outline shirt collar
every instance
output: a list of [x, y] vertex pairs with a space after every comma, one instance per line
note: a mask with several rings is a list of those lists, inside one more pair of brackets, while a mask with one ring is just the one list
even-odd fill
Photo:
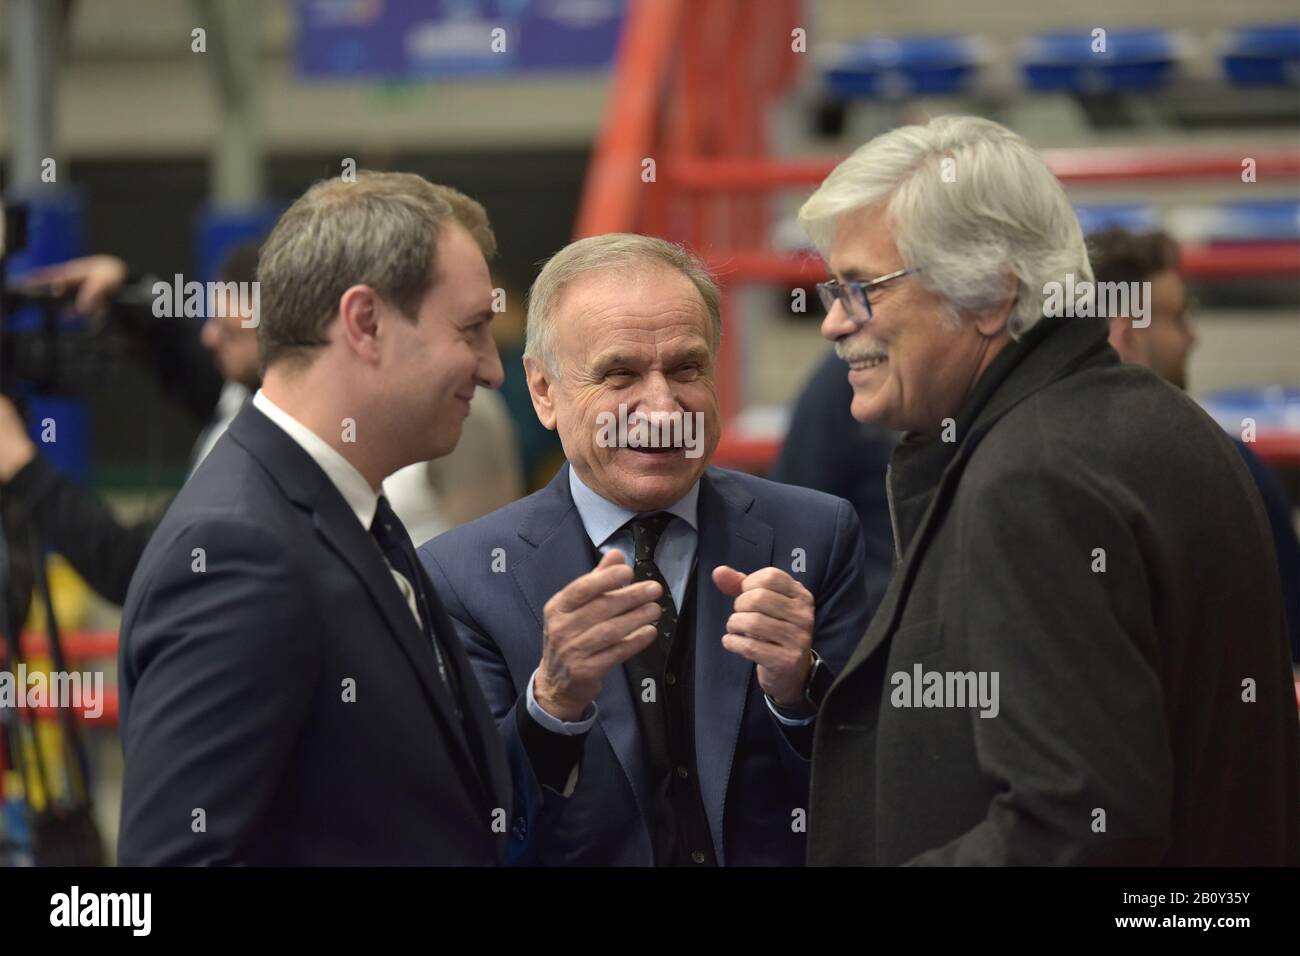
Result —
[[[570, 490], [584, 527], [593, 545], [598, 548], [605, 544], [611, 537], [638, 514], [603, 498], [584, 483], [570, 463], [569, 472]], [[694, 530], [698, 530], [697, 511], [700, 484], [698, 479], [682, 498], [670, 506], [661, 510], [682, 519]]]
[[253, 405], [280, 428], [303, 449], [324, 472], [365, 529], [369, 531], [373, 522], [379, 496], [357, 469], [323, 439], [274, 403], [259, 389], [252, 398]]

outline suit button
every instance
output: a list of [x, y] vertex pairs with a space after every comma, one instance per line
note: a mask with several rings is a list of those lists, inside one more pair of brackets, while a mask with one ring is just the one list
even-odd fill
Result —
[[678, 766], [676, 769], [677, 776], [682, 779], [686, 779], [689, 777], [689, 773], [688, 769], [684, 766]]
[[692, 860], [697, 864], [703, 864], [705, 861], [705, 856], [703, 852], [696, 850], [691, 853]]
[[675, 686], [676, 682], [676, 676], [672, 673], [668, 673], [665, 678], [666, 682], [669, 686]]

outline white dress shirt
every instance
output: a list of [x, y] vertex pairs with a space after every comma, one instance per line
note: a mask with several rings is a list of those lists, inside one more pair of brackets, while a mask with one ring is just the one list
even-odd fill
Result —
[[[259, 389], [252, 398], [253, 405], [298, 444], [325, 473], [368, 534], [375, 516], [379, 495], [357, 469], [323, 439], [274, 403]], [[410, 581], [390, 566], [385, 556], [385, 562], [418, 625], [422, 627], [415, 590]]]

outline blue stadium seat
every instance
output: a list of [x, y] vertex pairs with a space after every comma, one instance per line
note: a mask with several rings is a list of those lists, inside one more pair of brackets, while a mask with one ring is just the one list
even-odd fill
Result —
[[1105, 50], [1094, 52], [1094, 40], [1091, 31], [1055, 32], [1040, 34], [1030, 39], [1027, 51], [1019, 61], [1026, 87], [1037, 92], [1095, 93], [1111, 91], [1138, 92], [1160, 89], [1171, 80], [1176, 63], [1176, 50], [1170, 34], [1160, 29], [1107, 29], [1104, 36]]
[[1224, 49], [1223, 63], [1229, 82], [1241, 86], [1300, 86], [1300, 23], [1257, 25], [1244, 27], [1231, 33]]
[[1073, 205], [1083, 232], [1086, 236], [1115, 226], [1136, 232], [1149, 232], [1161, 228], [1160, 217], [1155, 208], [1143, 203], [1090, 203]]
[[825, 75], [829, 92], [842, 98], [869, 98], [896, 99], [915, 94], [933, 95], [958, 93], [968, 88], [979, 65], [979, 46], [971, 36], [924, 35], [896, 37], [873, 37], [847, 44], [837, 56]]
[[1210, 416], [1229, 432], [1240, 433], [1242, 418], [1254, 418], [1259, 431], [1300, 432], [1300, 389], [1270, 385], [1220, 390], [1204, 396], [1199, 402]]
[[1217, 205], [1208, 225], [1206, 239], [1211, 242], [1240, 241], [1260, 241], [1277, 242], [1300, 241], [1300, 200], [1288, 199], [1270, 199], [1221, 203]]

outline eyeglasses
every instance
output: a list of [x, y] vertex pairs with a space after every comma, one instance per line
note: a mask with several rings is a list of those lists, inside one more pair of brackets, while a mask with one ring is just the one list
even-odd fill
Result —
[[920, 268], [899, 270], [866, 282], [855, 281], [842, 283], [833, 280], [815, 284], [816, 288], [823, 304], [828, 313], [837, 301], [842, 304], [847, 315], [859, 325], [872, 320], [872, 310], [868, 292], [888, 282], [919, 272]]

